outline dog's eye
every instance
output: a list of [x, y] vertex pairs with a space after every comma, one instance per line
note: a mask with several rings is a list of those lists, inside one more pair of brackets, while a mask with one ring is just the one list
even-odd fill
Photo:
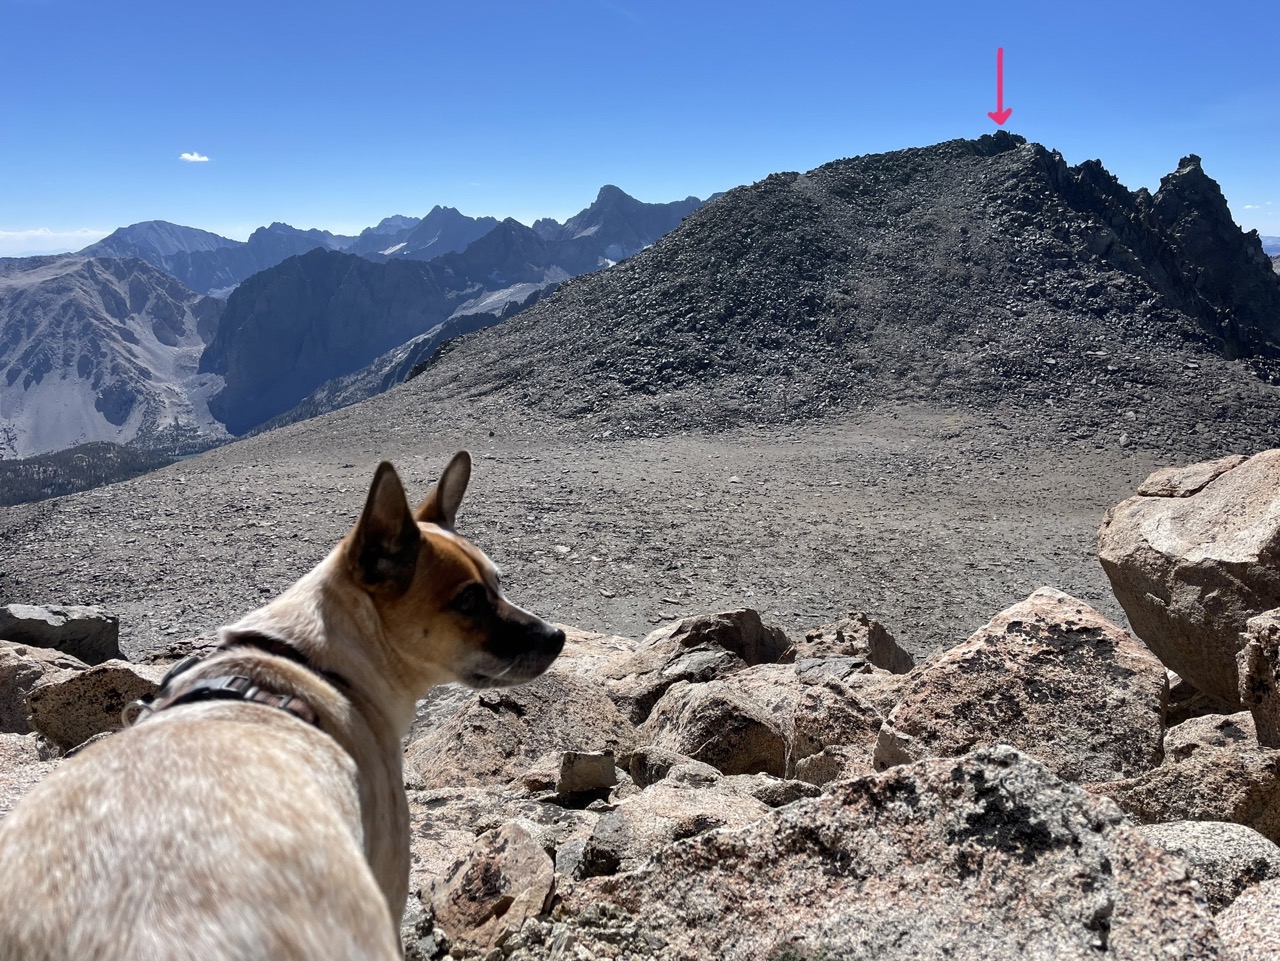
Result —
[[456, 596], [451, 605], [456, 612], [465, 615], [474, 615], [480, 611], [485, 600], [485, 592], [479, 584], [471, 584]]

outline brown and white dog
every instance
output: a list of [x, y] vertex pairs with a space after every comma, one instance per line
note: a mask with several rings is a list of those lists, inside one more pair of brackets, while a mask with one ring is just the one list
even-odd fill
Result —
[[505, 686], [533, 679], [547, 668], [563, 648], [564, 633], [504, 599], [493, 562], [454, 531], [455, 517], [471, 474], [466, 452], [455, 455], [426, 499], [411, 513], [399, 478], [388, 462], [378, 466], [360, 521], [326, 559], [278, 598], [222, 631], [219, 651], [170, 677], [140, 722], [68, 759], [0, 823], [0, 958], [4, 961], [79, 961], [200, 959], [397, 959], [409, 869], [408, 809], [402, 781], [401, 742], [414, 716], [415, 703], [432, 685], [455, 680], [473, 687]]

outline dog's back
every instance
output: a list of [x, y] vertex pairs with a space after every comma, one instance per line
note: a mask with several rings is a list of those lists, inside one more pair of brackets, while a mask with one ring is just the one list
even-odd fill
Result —
[[0, 825], [0, 961], [158, 961], [224, 959], [399, 959], [390, 910], [363, 854], [355, 765], [350, 757], [322, 732], [270, 707], [224, 703], [188, 707], [124, 731], [72, 758], [40, 785]]
[[409, 820], [401, 767], [401, 742], [414, 716], [414, 703], [434, 685], [454, 680], [478, 689], [521, 683], [540, 675], [561, 651], [565, 633], [503, 597], [495, 564], [454, 530], [455, 517], [470, 476], [470, 456], [460, 451], [416, 510], [411, 510], [396, 471], [385, 462], [376, 470], [364, 510], [350, 534], [315, 568], [273, 601], [222, 630], [218, 653], [172, 670], [144, 721], [87, 749], [34, 789], [0, 825], [0, 961], [246, 961], [395, 960], [409, 877]]

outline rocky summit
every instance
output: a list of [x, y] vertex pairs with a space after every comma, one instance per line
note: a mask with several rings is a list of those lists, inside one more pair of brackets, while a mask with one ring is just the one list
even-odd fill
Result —
[[655, 246], [605, 273], [580, 279], [501, 327], [457, 343], [423, 379], [422, 396], [520, 396], [544, 413], [596, 423], [600, 429], [648, 433], [845, 414], [889, 400], [936, 403], [955, 408], [1041, 414], [1046, 425], [1104, 442], [1159, 444], [1163, 434], [1206, 435], [1236, 444], [1258, 428], [1277, 439], [1275, 419], [1258, 426], [1254, 411], [1275, 408], [1274, 369], [1280, 350], [1280, 285], [1257, 239], [1234, 226], [1220, 191], [1194, 157], [1185, 158], [1155, 194], [1127, 191], [1096, 160], [1070, 167], [1057, 152], [1004, 134], [839, 161], [802, 174], [777, 174], [706, 205]]

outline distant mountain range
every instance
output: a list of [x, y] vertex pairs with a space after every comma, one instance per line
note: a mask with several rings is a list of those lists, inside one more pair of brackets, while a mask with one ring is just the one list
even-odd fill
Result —
[[[353, 237], [313, 229], [303, 230], [279, 222], [258, 229], [245, 241], [235, 241], [206, 231], [159, 221], [149, 221], [118, 229], [104, 239], [78, 252], [77, 257], [139, 258], [170, 274], [195, 292], [223, 296], [246, 279], [291, 257], [317, 249], [346, 251], [377, 262], [396, 260], [431, 260], [448, 253], [460, 252], [500, 225], [496, 217], [470, 217], [451, 207], [434, 206], [424, 218], [393, 216]], [[582, 248], [592, 250], [596, 266], [608, 266], [653, 243], [702, 203], [694, 197], [668, 204], [649, 204], [634, 199], [613, 185], [605, 185], [591, 205], [562, 225], [551, 219], [538, 220], [533, 229], [541, 239], [554, 242], [595, 238]]]
[[209, 413], [207, 398], [222, 385], [221, 377], [198, 372], [199, 358], [216, 331], [222, 302], [193, 293], [172, 277], [141, 260], [68, 256], [0, 260], [0, 457], [25, 457], [104, 439], [121, 443], [141, 440], [179, 453], [228, 435]]
[[121, 229], [75, 255], [0, 260], [0, 457], [27, 456], [106, 439], [184, 449], [252, 429], [268, 419], [322, 412], [391, 387], [432, 354], [440, 341], [498, 322], [565, 279], [605, 266], [652, 243], [701, 203], [695, 197], [670, 204], [645, 204], [608, 185], [592, 205], [565, 224], [541, 220], [538, 232], [513, 220], [468, 217], [453, 208], [436, 206], [423, 218], [392, 216], [354, 238], [273, 223], [240, 242], [201, 230], [154, 220]]
[[1280, 256], [1280, 237], [1272, 236], [1262, 236], [1261, 239], [1264, 251], [1269, 255], [1274, 256]]
[[79, 251], [76, 256], [95, 258], [141, 259], [172, 276], [197, 293], [225, 293], [249, 277], [290, 257], [316, 248], [341, 249], [354, 240], [318, 230], [300, 230], [279, 222], [257, 229], [246, 242], [235, 241], [201, 230], [160, 221], [150, 221], [118, 229], [102, 240]]

